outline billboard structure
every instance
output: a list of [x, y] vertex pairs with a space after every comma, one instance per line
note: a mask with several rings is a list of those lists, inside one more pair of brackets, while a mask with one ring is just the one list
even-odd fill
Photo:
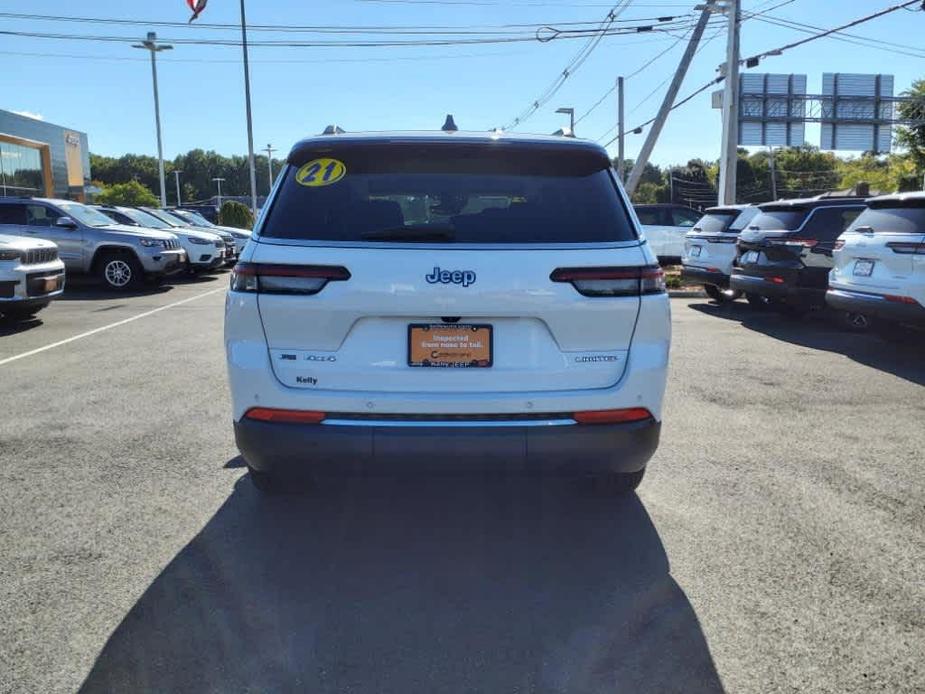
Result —
[[740, 107], [739, 144], [747, 146], [801, 146], [805, 140], [805, 102], [807, 83], [807, 75], [785, 74], [742, 73], [740, 77]]
[[892, 124], [895, 119], [893, 96], [894, 79], [892, 75], [867, 74], [823, 73], [820, 121], [821, 125], [820, 148], [828, 150], [854, 150], [879, 152], [889, 152], [892, 144]]
[[925, 112], [910, 118], [901, 117], [898, 106], [913, 99], [894, 96], [894, 79], [892, 75], [870, 74], [823, 73], [822, 94], [806, 94], [806, 75], [747, 73], [740, 75], [739, 144], [745, 146], [798, 146], [804, 144], [806, 123], [820, 123], [820, 147], [825, 150], [871, 151], [878, 154], [891, 151], [893, 125], [925, 125]]

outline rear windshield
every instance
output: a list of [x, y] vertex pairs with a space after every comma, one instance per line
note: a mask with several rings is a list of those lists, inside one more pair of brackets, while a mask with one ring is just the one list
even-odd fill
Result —
[[784, 210], [761, 210], [749, 224], [747, 228], [764, 231], [783, 230], [790, 231], [799, 228], [805, 219], [809, 211], [805, 209], [796, 209], [791, 208]]
[[695, 224], [694, 231], [706, 233], [717, 233], [724, 232], [737, 215], [737, 211], [731, 210], [727, 212], [712, 212], [705, 215]]
[[757, 207], [750, 206], [743, 209], [729, 226], [727, 231], [734, 232], [739, 232], [749, 226], [754, 218], [758, 215], [759, 211]]
[[349, 146], [326, 155], [313, 153], [286, 169], [284, 180], [260, 231], [263, 237], [341, 242], [410, 241], [445, 243], [504, 244], [615, 242], [637, 238], [610, 174], [608, 160], [589, 151], [535, 150], [525, 147], [454, 145], [404, 145]]
[[925, 233], [925, 201], [915, 201], [920, 204], [915, 206], [910, 205], [901, 207], [875, 207], [864, 210], [847, 231], [853, 231], [861, 227], [869, 227], [875, 232], [921, 234]]

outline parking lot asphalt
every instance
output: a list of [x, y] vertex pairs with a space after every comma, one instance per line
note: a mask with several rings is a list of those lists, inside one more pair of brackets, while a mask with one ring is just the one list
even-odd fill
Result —
[[221, 335], [225, 276], [129, 297], [113, 297], [87, 287], [52, 305], [31, 325], [0, 324], [0, 676], [1, 692], [207, 691], [416, 692], [919, 692], [925, 690], [925, 362], [921, 346], [891, 347], [870, 336], [846, 333], [819, 317], [797, 322], [745, 306], [717, 307], [701, 299], [673, 300], [674, 342], [662, 442], [637, 497], [610, 499], [582, 485], [547, 480], [381, 479], [331, 483], [300, 495], [266, 498], [254, 492], [232, 442]]

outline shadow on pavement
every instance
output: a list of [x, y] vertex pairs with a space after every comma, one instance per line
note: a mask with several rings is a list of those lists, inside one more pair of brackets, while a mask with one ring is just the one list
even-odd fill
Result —
[[707, 302], [689, 304], [690, 308], [714, 317], [736, 321], [748, 329], [794, 344], [809, 348], [839, 353], [857, 362], [921, 385], [925, 385], [925, 363], [921, 358], [922, 341], [911, 340], [909, 344], [896, 344], [887, 342], [870, 333], [851, 332], [839, 326], [835, 314], [829, 311], [815, 311], [801, 318], [790, 318], [771, 310], [757, 310], [742, 301], [719, 304]]
[[66, 289], [56, 300], [61, 301], [113, 300], [118, 299], [160, 295], [171, 291], [175, 285], [191, 285], [208, 284], [225, 280], [225, 275], [218, 271], [213, 274], [190, 275], [182, 273], [168, 277], [157, 283], [151, 282], [145, 284], [136, 289], [127, 291], [115, 291], [107, 289], [103, 284], [91, 277], [82, 277], [68, 278]]
[[718, 692], [723, 690], [697, 618], [682, 589], [672, 579], [663, 545], [639, 498], [598, 497], [568, 481], [432, 479], [412, 481], [368, 479], [326, 483], [321, 490], [293, 496], [259, 496], [245, 475], [213, 518], [152, 583], [109, 638], [82, 687], [83, 692], [136, 691], [481, 692]]
[[33, 317], [26, 319], [21, 319], [9, 318], [0, 314], [0, 337], [13, 335], [25, 332], [32, 329], [43, 325], [43, 321], [39, 318]]

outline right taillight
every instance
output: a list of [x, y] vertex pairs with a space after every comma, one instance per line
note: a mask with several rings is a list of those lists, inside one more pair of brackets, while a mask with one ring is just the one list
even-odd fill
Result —
[[581, 295], [593, 297], [635, 296], [666, 293], [666, 286], [663, 272], [659, 266], [642, 266], [640, 267], [598, 267], [558, 268], [551, 273], [550, 278], [552, 282], [569, 282]]
[[230, 281], [231, 291], [272, 294], [292, 294], [311, 295], [320, 292], [329, 281], [347, 281], [351, 276], [348, 270], [341, 266], [297, 265], [271, 264], [240, 262], [232, 269]]
[[925, 255], [925, 243], [911, 242], [890, 242], [886, 244], [894, 253], [903, 254], [910, 254]]

